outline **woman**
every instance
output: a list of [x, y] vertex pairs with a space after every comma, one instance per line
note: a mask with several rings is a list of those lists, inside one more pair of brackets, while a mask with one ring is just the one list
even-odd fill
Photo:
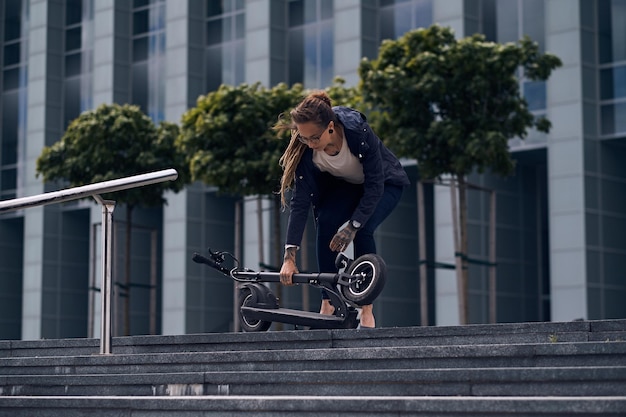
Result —
[[[364, 254], [377, 253], [373, 233], [399, 202], [404, 186], [409, 185], [408, 177], [397, 158], [386, 148], [367, 123], [364, 114], [346, 107], [331, 107], [331, 99], [324, 90], [318, 90], [311, 93], [290, 112], [290, 122], [280, 118], [276, 128], [282, 130], [292, 129], [291, 140], [280, 161], [283, 172], [280, 192], [283, 205], [286, 205], [285, 194], [287, 189], [292, 188], [284, 259], [280, 272], [281, 284], [292, 285], [292, 275], [298, 272], [295, 260], [307, 221], [309, 210], [313, 208], [316, 223], [318, 272], [336, 272], [335, 260], [337, 252], [343, 251], [354, 241], [354, 259]], [[375, 320], [371, 305], [362, 306], [360, 327], [375, 327]], [[322, 301], [320, 313], [330, 315], [335, 312], [326, 293], [322, 292]]]

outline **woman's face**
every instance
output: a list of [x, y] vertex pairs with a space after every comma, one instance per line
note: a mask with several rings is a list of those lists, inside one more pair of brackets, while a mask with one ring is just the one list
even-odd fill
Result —
[[330, 142], [330, 135], [327, 130], [331, 128], [332, 121], [323, 129], [313, 122], [309, 122], [295, 125], [299, 133], [298, 138], [300, 141], [315, 151], [322, 151]]

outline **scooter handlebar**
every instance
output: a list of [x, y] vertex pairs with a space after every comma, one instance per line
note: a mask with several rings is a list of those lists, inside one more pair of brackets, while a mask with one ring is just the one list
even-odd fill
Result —
[[[231, 270], [224, 267], [219, 263], [195, 252], [192, 259], [195, 263], [205, 264], [215, 269], [228, 276], [240, 281], [253, 282], [280, 282], [280, 276], [279, 272], [236, 270]], [[328, 282], [332, 283], [337, 281], [339, 274], [335, 273], [298, 273], [293, 275], [292, 280], [293, 284], [310, 284], [314, 282]]]
[[222, 266], [218, 263], [204, 256], [197, 253], [194, 253], [193, 257], [192, 258], [193, 262], [198, 263], [205, 264], [227, 275], [230, 275], [230, 270], [227, 269]]

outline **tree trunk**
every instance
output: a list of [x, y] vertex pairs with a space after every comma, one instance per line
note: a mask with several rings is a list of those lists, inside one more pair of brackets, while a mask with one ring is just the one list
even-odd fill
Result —
[[125, 249], [125, 263], [124, 267], [126, 296], [124, 306], [125, 304], [124, 315], [124, 335], [129, 336], [130, 334], [130, 323], [131, 289], [131, 248], [132, 226], [132, 217], [133, 205], [127, 205], [126, 212]]
[[466, 309], [466, 299], [464, 290], [463, 275], [462, 271], [463, 267], [462, 263], [459, 225], [457, 185], [453, 175], [450, 180], [451, 205], [453, 228], [453, 240], [455, 264], [455, 268], [457, 283], [459, 324], [466, 324], [466, 317], [465, 313]]
[[420, 180], [417, 181], [418, 213], [419, 255], [420, 287], [420, 306], [421, 326], [428, 326], [429, 321], [428, 316], [428, 306], [427, 261], [425, 219], [424, 187], [424, 183]]
[[468, 277], [469, 273], [468, 254], [467, 212], [467, 183], [463, 175], [457, 177], [459, 184], [459, 202], [460, 236], [460, 251], [462, 270], [462, 295], [464, 298], [464, 310], [463, 315], [465, 319], [464, 325], [469, 323], [469, 300]]
[[[236, 259], [241, 260], [242, 256], [241, 244], [240, 240], [241, 232], [243, 205], [244, 204], [243, 197], [235, 202], [235, 219], [234, 242], [234, 251]], [[238, 285], [237, 281], [233, 281], [233, 332], [240, 332], [240, 317], [239, 312], [240, 306]]]
[[[280, 197], [277, 193], [274, 198], [273, 211], [273, 225], [274, 255], [275, 253], [274, 263], [279, 269], [282, 264], [283, 246], [281, 236], [281, 204]], [[281, 304], [282, 304], [282, 284], [278, 283], [277, 285], [275, 294]], [[275, 323], [276, 327], [276, 330], [283, 330], [283, 323]]]
[[264, 255], [264, 238], [263, 215], [263, 197], [259, 195], [256, 200], [257, 204], [257, 225], [258, 237], [257, 235], [258, 243], [258, 255], [260, 264], [265, 264]]

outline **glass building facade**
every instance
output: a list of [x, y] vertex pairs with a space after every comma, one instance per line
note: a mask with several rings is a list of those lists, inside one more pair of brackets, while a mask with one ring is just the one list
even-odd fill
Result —
[[[361, 57], [375, 58], [381, 42], [434, 23], [452, 27], [459, 38], [480, 32], [491, 42], [513, 42], [528, 34], [542, 50], [557, 54], [564, 63], [546, 82], [533, 82], [520, 76], [520, 88], [533, 114], [547, 116], [553, 124], [549, 135], [533, 131], [524, 139], [512, 138], [509, 145], [517, 164], [515, 174], [507, 178], [474, 174], [468, 182], [496, 193], [496, 321], [505, 322], [626, 318], [626, 164], [626, 16], [626, 0], [462, 0], [453, 2], [428, 0], [127, 0], [3, 0], [0, 5], [0, 200], [35, 195], [61, 186], [43, 183], [35, 174], [35, 162], [43, 147], [60, 140], [69, 122], [82, 112], [110, 102], [138, 104], [154, 121], [177, 121], [198, 97], [223, 85], [260, 82], [265, 85], [302, 83], [308, 88], [325, 88], [339, 75], [351, 86], [359, 82], [357, 70]], [[259, 263], [272, 264], [282, 243], [274, 241], [270, 229], [285, 226], [286, 212], [278, 221], [271, 215], [273, 201], [252, 196], [242, 200], [220, 195], [211, 187], [195, 183], [179, 193], [168, 195], [166, 207], [135, 210], [131, 253], [132, 287], [116, 285], [114, 333], [120, 334], [125, 297], [131, 296], [130, 334], [171, 334], [233, 331], [233, 282], [192, 262], [191, 254], [211, 248], [239, 253], [245, 266], [256, 269]], [[88, 200], [35, 208], [0, 215], [0, 340], [98, 336], [99, 319], [100, 208]], [[409, 160], [404, 164], [413, 185], [406, 189], [399, 207], [376, 233], [377, 246], [388, 266], [388, 282], [374, 309], [380, 326], [410, 326], [422, 324], [420, 305], [417, 184], [419, 167]], [[489, 322], [490, 194], [477, 189], [468, 192], [469, 257], [477, 261], [469, 265], [470, 323]], [[426, 250], [429, 265], [454, 264], [449, 188], [439, 185], [425, 186]], [[428, 325], [458, 324], [458, 296], [454, 271], [440, 267], [427, 268]], [[281, 292], [284, 307], [317, 309], [320, 294], [287, 287]], [[115, 210], [115, 275], [121, 276], [124, 257], [125, 206]], [[301, 267], [316, 265], [311, 250], [299, 254]], [[314, 234], [310, 223], [306, 243], [313, 249]]]

